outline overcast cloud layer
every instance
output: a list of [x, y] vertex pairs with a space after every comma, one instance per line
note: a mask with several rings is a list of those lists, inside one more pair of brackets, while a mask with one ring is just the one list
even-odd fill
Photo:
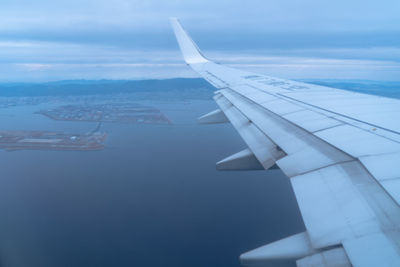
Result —
[[243, 1], [235, 0], [210, 1], [156, 0], [137, 1], [133, 0], [89, 0], [85, 1], [69, 0], [50, 1], [2, 0], [0, 6], [0, 81], [43, 81], [65, 79], [122, 79], [180, 77], [191, 77], [195, 74], [187, 69], [182, 62], [176, 43], [168, 22], [168, 17], [173, 16], [179, 17], [186, 28], [209, 57], [233, 66], [288, 78], [325, 78], [391, 80], [399, 80], [400, 66], [400, 0], [373, 1], [369, 0], [335, 1], [313, 0], [282, 0], [278, 1], [258, 0]]

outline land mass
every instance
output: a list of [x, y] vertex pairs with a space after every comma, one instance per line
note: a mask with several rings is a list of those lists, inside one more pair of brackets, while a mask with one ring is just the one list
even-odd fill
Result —
[[0, 131], [0, 149], [4, 149], [8, 151], [19, 150], [76, 150], [80, 151], [89, 150], [100, 150], [104, 148], [104, 142], [107, 136], [107, 134], [99, 132], [94, 132], [87, 134], [79, 134], [59, 132], [41, 131]]
[[172, 124], [170, 120], [157, 108], [130, 103], [109, 103], [105, 104], [96, 104], [74, 105], [67, 105], [36, 112], [54, 120], [75, 121], [102, 122], [128, 123], [141, 124]]
[[[146, 80], [71, 80], [42, 83], [0, 83], [0, 97], [58, 97], [73, 96], [96, 95], [140, 94], [143, 98], [150, 99], [154, 98], [167, 100], [172, 98], [185, 99], [211, 99], [215, 88], [209, 84], [204, 79], [198, 78], [176, 78], [172, 79], [164, 79], [160, 80], [156, 79]], [[299, 81], [353, 91], [385, 96], [400, 98], [400, 81], [381, 81], [359, 80], [311, 79], [303, 79]]]

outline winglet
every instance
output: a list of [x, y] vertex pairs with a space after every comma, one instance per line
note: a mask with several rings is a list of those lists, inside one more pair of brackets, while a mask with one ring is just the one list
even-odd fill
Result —
[[171, 23], [177, 40], [184, 58], [187, 64], [205, 63], [209, 61], [202, 55], [202, 54], [200, 50], [183, 28], [177, 18], [170, 18]]

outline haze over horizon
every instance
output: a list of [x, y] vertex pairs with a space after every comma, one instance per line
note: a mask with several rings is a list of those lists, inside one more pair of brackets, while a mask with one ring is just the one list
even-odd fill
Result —
[[400, 1], [386, 0], [382, 2], [357, 0], [350, 2], [342, 0], [333, 2], [312, 0], [302, 1], [267, 1], [255, 0], [243, 2], [238, 0], [230, 1], [155, 1], [118, 0], [111, 2], [102, 0], [98, 1], [54, 1], [40, 0], [33, 2], [25, 0], [13, 1], [7, 0], [0, 3], [0, 82], [47, 81], [70, 79], [119, 79], [196, 77], [195, 73], [188, 69], [183, 62], [169, 24], [168, 18], [172, 16], [178, 17], [200, 47], [209, 58], [238, 68], [255, 71], [278, 77], [295, 79], [314, 78], [386, 80], [397, 80], [400, 69], [399, 17]]

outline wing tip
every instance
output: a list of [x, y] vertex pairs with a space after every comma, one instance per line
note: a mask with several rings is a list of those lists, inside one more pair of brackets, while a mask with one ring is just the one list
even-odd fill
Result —
[[186, 63], [191, 64], [200, 63], [204, 63], [208, 62], [208, 60], [202, 53], [196, 44], [191, 38], [188, 34], [183, 28], [178, 18], [174, 17], [169, 17], [170, 21], [175, 34], [177, 40]]

